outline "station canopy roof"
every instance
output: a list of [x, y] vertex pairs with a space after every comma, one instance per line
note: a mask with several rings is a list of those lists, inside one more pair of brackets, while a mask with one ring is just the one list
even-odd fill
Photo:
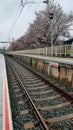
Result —
[[73, 38], [69, 38], [71, 39], [64, 41], [64, 43], [71, 44], [72, 44], [73, 40]]

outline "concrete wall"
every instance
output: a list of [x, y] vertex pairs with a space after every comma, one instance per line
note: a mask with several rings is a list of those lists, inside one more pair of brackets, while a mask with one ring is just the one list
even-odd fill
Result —
[[23, 61], [29, 65], [30, 65], [35, 69], [36, 69], [40, 72], [46, 75], [50, 75], [55, 78], [59, 79], [59, 80], [64, 82], [70, 85], [71, 86], [73, 86], [73, 66], [71, 65], [69, 65], [61, 63], [53, 62], [49, 62], [47, 63], [42, 60], [38, 60], [38, 58], [36, 61], [36, 58], [32, 58], [28, 57], [30, 58], [24, 57], [26, 58], [23, 57], [21, 56], [18, 58], [22, 60], [22, 57], [23, 59]]
[[72, 85], [73, 83], [73, 69], [71, 68], [67, 68], [67, 80], [68, 84]]
[[59, 76], [59, 73], [58, 68], [54, 67], [51, 66], [51, 70], [49, 71], [51, 71], [51, 75], [56, 78], [60, 77]]
[[65, 81], [66, 82], [67, 70], [66, 68], [61, 66], [60, 69], [60, 79], [61, 81]]

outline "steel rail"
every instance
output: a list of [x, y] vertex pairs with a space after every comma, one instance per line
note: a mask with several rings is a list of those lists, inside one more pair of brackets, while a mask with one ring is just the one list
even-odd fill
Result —
[[57, 90], [55, 91], [57, 91], [67, 98], [73, 105], [73, 97], [69, 94], [63, 90], [59, 87], [50, 82], [45, 76], [42, 76], [39, 72], [35, 72], [37, 71], [33, 69], [28, 66], [24, 63], [23, 63], [18, 60], [14, 58], [11, 59], [13, 59], [19, 63], [26, 68], [36, 75], [43, 79], [43, 81], [44, 81], [55, 89]]
[[[41, 126], [42, 130], [49, 130], [48, 126], [47, 125], [44, 121], [36, 107], [32, 100], [25, 87], [23, 83], [18, 75], [16, 71], [11, 64], [9, 64], [12, 70], [16, 77], [20, 86], [24, 92], [25, 94], [26, 92], [26, 96], [28, 100], [28, 101], [30, 104], [31, 108], [32, 108], [35, 115]], [[6, 61], [9, 63], [8, 60]]]

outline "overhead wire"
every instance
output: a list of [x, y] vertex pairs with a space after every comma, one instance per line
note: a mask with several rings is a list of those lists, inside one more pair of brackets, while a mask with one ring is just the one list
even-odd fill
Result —
[[25, 3], [23, 3], [23, 0], [21, 0], [21, 6], [20, 4], [21, 9], [20, 10], [18, 9], [16, 16], [18, 17], [15, 17], [14, 21], [10, 30], [9, 35], [10, 37], [11, 34], [11, 32], [12, 34], [17, 23], [18, 22], [24, 8], [27, 3], [28, 0], [25, 1]]
[[[26, 3], [25, 2], [24, 6], [21, 0], [21, 5], [19, 5], [19, 7], [15, 16], [11, 27], [9, 32], [9, 36], [12, 32], [12, 31], [14, 28], [22, 12], [24, 7], [25, 7]], [[27, 0], [26, 1], [27, 3]]]
[[[23, 23], [21, 24], [22, 28], [21, 26], [22, 29], [24, 25], [24, 21], [25, 20], [26, 22], [26, 19], [30, 18], [31, 20], [32, 16], [32, 11], [33, 11], [32, 9], [30, 13], [29, 11], [31, 10], [28, 10], [28, 14], [27, 15], [24, 20], [23, 20], [22, 19]], [[41, 5], [37, 6], [34, 8], [37, 9], [37, 7], [39, 7]], [[30, 7], [31, 9], [33, 8], [31, 7]], [[32, 4], [32, 3], [31, 2], [31, 4]]]
[[[26, 24], [23, 23], [26, 21], [26, 19], [30, 18], [31, 21], [32, 16], [33, 16], [32, 13], [33, 13], [34, 8], [32, 8], [31, 4], [33, 5], [33, 4], [36, 4], [35, 9], [36, 9], [36, 12], [38, 8], [40, 7], [40, 4], [39, 3], [43, 3], [42, 1], [38, 2], [35, 1], [35, 2], [29, 2], [30, 6], [29, 8], [31, 8], [32, 10], [31, 11], [30, 10], [28, 10], [28, 14], [26, 16], [25, 19], [22, 18], [23, 20], [22, 21], [21, 27], [20, 26], [21, 30], [23, 29], [23, 26], [26, 33], [26, 29], [25, 29]], [[32, 21], [30, 22], [31, 23]], [[39, 7], [37, 8], [37, 7]], [[38, 5], [39, 4], [39, 5]], [[30, 11], [30, 12], [29, 11]], [[25, 14], [24, 14], [25, 15]], [[25, 21], [24, 21], [25, 20]], [[27, 23], [27, 22], [26, 22]], [[25, 26], [24, 25], [25, 25]]]
[[10, 33], [15, 24], [17, 18], [21, 5], [19, 5], [18, 9], [14, 18], [13, 21], [12, 25], [9, 31], [9, 33]]
[[[10, 30], [10, 35], [15, 27], [16, 24], [16, 25], [23, 11], [23, 10], [26, 4], [30, 3], [30, 4], [33, 4], [33, 3], [28, 2], [28, 0], [25, 1], [25, 3], [23, 4], [23, 0], [21, 1], [21, 4], [20, 7], [22, 6], [21, 10], [20, 8], [18, 10], [16, 14], [15, 19], [11, 28], [11, 30]], [[26, 15], [26, 17], [29, 17]], [[36, 3], [36, 2], [35, 2]], [[39, 6], [40, 6], [40, 5]], [[38, 7], [38, 6], [37, 6]], [[29, 12], [29, 11], [28, 12]], [[28, 13], [29, 14], [29, 13]]]
[[13, 24], [11, 28], [10, 33], [11, 34], [13, 30], [16, 25], [19, 18], [23, 10], [23, 7], [22, 7], [19, 12], [18, 17], [17, 15], [16, 19]]
[[[24, 18], [26, 20], [27, 17], [30, 17], [30, 13], [31, 11], [30, 12], [31, 8], [33, 7], [30, 5], [28, 8], [26, 8], [26, 10], [24, 10], [24, 14], [22, 15], [21, 19], [20, 18], [19, 25], [23, 26], [24, 23]], [[23, 17], [23, 15], [26, 16], [26, 17]], [[26, 15], [26, 14], [28, 14]], [[17, 27], [19, 27], [17, 26]], [[29, 15], [29, 16], [28, 15]]]

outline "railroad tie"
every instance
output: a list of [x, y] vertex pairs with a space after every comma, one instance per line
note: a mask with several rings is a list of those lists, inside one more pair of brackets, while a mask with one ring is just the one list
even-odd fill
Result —
[[[29, 84], [28, 88], [29, 87], [32, 87], [37, 86], [35, 87], [39, 86], [40, 87], [46, 85], [43, 83], [32, 83], [34, 84]], [[28, 84], [27, 83], [27, 85], [28, 85]]]
[[24, 104], [24, 101], [20, 101], [19, 100], [18, 105], [20, 105]]
[[13, 85], [13, 88], [16, 89], [18, 88], [18, 85]]
[[20, 89], [15, 89], [15, 92], [20, 92], [22, 90]]
[[19, 114], [24, 115], [29, 113], [29, 111], [28, 110], [24, 110], [19, 112], [21, 113]]
[[25, 95], [21, 93], [22, 94], [17, 94], [16, 97], [21, 97]]
[[45, 88], [49, 87], [45, 85], [44, 86], [40, 86], [39, 88], [39, 86], [35, 87], [28, 87], [27, 90], [35, 90]]
[[68, 94], [73, 95], [73, 92], [68, 92]]
[[15, 85], [19, 85], [18, 84], [17, 82], [13, 82], [14, 87]]
[[33, 122], [28, 122], [30, 123], [26, 123], [24, 124], [24, 128], [25, 130], [29, 129], [33, 129], [34, 127], [34, 126]]
[[64, 120], [73, 118], [73, 113], [70, 114], [66, 115], [65, 115], [58, 117], [52, 118], [47, 120], [49, 124], [50, 123], [54, 123]]
[[54, 91], [54, 89], [50, 89], [52, 90], [48, 90], [43, 92], [38, 92], [28, 93], [31, 95], [36, 95], [34, 94], [38, 95], [41, 94], [50, 93]]
[[45, 101], [55, 99], [61, 97], [61, 95], [55, 95], [57, 96], [53, 96], [46, 98], [42, 98], [34, 99], [34, 101], [39, 102], [43, 101], [47, 100]]
[[44, 111], [52, 110], [60, 108], [67, 106], [71, 104], [70, 102], [65, 102], [67, 103], [63, 103], [53, 106], [41, 107], [38, 108], [39, 110]]

